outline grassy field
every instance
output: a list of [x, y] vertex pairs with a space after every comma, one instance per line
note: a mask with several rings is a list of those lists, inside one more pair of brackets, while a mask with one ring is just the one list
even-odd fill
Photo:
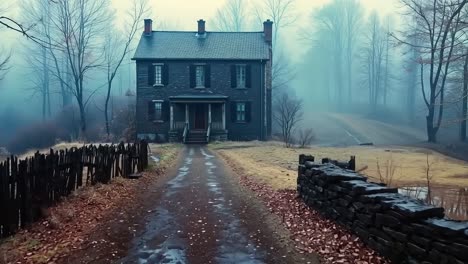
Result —
[[369, 146], [362, 146], [340, 148], [326, 147], [313, 147], [305, 149], [285, 148], [278, 142], [227, 142], [209, 145], [236, 166], [242, 167], [244, 173], [277, 189], [291, 189], [296, 188], [297, 167], [299, 153], [310, 154], [319, 159], [327, 157], [344, 161], [349, 159], [351, 155], [356, 155], [357, 168], [362, 170], [362, 173], [369, 177], [371, 181], [381, 182], [381, 177], [385, 180], [391, 178], [393, 186], [413, 186], [424, 185], [426, 181], [427, 170], [429, 166], [429, 175], [432, 179], [432, 184], [462, 187], [468, 185], [468, 163], [441, 154], [427, 149], [403, 147], [380, 148]]

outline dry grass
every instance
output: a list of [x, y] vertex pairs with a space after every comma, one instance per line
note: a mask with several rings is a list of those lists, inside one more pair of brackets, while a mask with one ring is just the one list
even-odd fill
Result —
[[368, 176], [370, 180], [379, 182], [380, 178], [377, 166], [378, 160], [383, 171], [382, 165], [391, 161], [393, 173], [393, 184], [397, 186], [425, 185], [426, 179], [427, 154], [434, 163], [431, 167], [431, 171], [434, 175], [432, 182], [439, 185], [467, 186], [466, 178], [459, 175], [468, 175], [468, 163], [426, 149], [405, 147], [391, 147], [387, 148], [367, 147], [348, 147], [344, 148], [322, 147], [312, 147], [308, 149], [286, 149], [276, 142], [228, 142], [210, 145], [211, 147], [233, 162], [241, 166], [246, 174], [277, 189], [296, 189], [296, 179], [298, 155], [302, 153], [314, 155], [318, 159], [328, 157], [340, 160], [349, 160], [351, 155], [356, 155], [357, 169], [366, 168], [361, 172]]
[[[46, 149], [34, 150], [30, 150], [23, 154], [18, 157], [21, 159], [23, 159], [32, 156], [38, 151], [41, 153], [46, 153], [50, 151], [50, 149], [57, 150], [62, 150], [69, 149], [75, 147], [79, 148], [85, 145], [92, 145], [90, 144], [86, 144], [82, 142], [61, 142], [51, 147]], [[108, 143], [92, 143], [95, 144], [110, 144]]]

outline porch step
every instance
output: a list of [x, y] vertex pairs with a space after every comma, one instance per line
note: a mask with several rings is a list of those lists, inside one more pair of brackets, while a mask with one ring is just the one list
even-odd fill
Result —
[[190, 130], [187, 136], [185, 144], [207, 144], [206, 135], [207, 131], [205, 130]]

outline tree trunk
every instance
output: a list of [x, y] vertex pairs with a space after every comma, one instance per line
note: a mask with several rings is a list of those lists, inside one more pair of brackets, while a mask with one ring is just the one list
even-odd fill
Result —
[[348, 59], [347, 72], [347, 77], [348, 95], [348, 105], [351, 106], [352, 98], [352, 75], [351, 71], [352, 71], [351, 63], [351, 59]]
[[82, 140], [86, 140], [86, 129], [87, 129], [86, 125], [86, 121], [85, 108], [83, 104], [84, 103], [80, 101], [78, 102], [80, 114], [80, 137]]
[[112, 85], [112, 80], [110, 81], [108, 81], [108, 88], [105, 103], [105, 107], [104, 111], [105, 119], [106, 132], [108, 137], [110, 136], [110, 125], [108, 113], [109, 104], [110, 96]]
[[434, 118], [434, 105], [432, 104], [429, 108], [429, 112], [427, 116], [426, 115], [427, 128], [428, 142], [435, 143], [436, 143], [437, 140], [436, 139], [437, 130], [434, 126], [433, 122]]
[[467, 99], [468, 93], [468, 52], [465, 57], [464, 72], [463, 94], [462, 107], [462, 118], [460, 130], [460, 140], [464, 142], [465, 140], [466, 142], [467, 132], [467, 121], [468, 113], [467, 115], [468, 101], [468, 97]]

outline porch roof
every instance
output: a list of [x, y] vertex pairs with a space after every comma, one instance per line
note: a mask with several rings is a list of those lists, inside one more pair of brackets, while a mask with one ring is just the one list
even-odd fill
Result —
[[229, 97], [224, 95], [208, 94], [201, 94], [193, 95], [185, 94], [187, 95], [182, 95], [170, 96], [169, 98], [171, 102], [178, 103], [203, 103], [201, 102], [211, 103], [220, 102], [218, 103], [225, 102], [228, 98]]

